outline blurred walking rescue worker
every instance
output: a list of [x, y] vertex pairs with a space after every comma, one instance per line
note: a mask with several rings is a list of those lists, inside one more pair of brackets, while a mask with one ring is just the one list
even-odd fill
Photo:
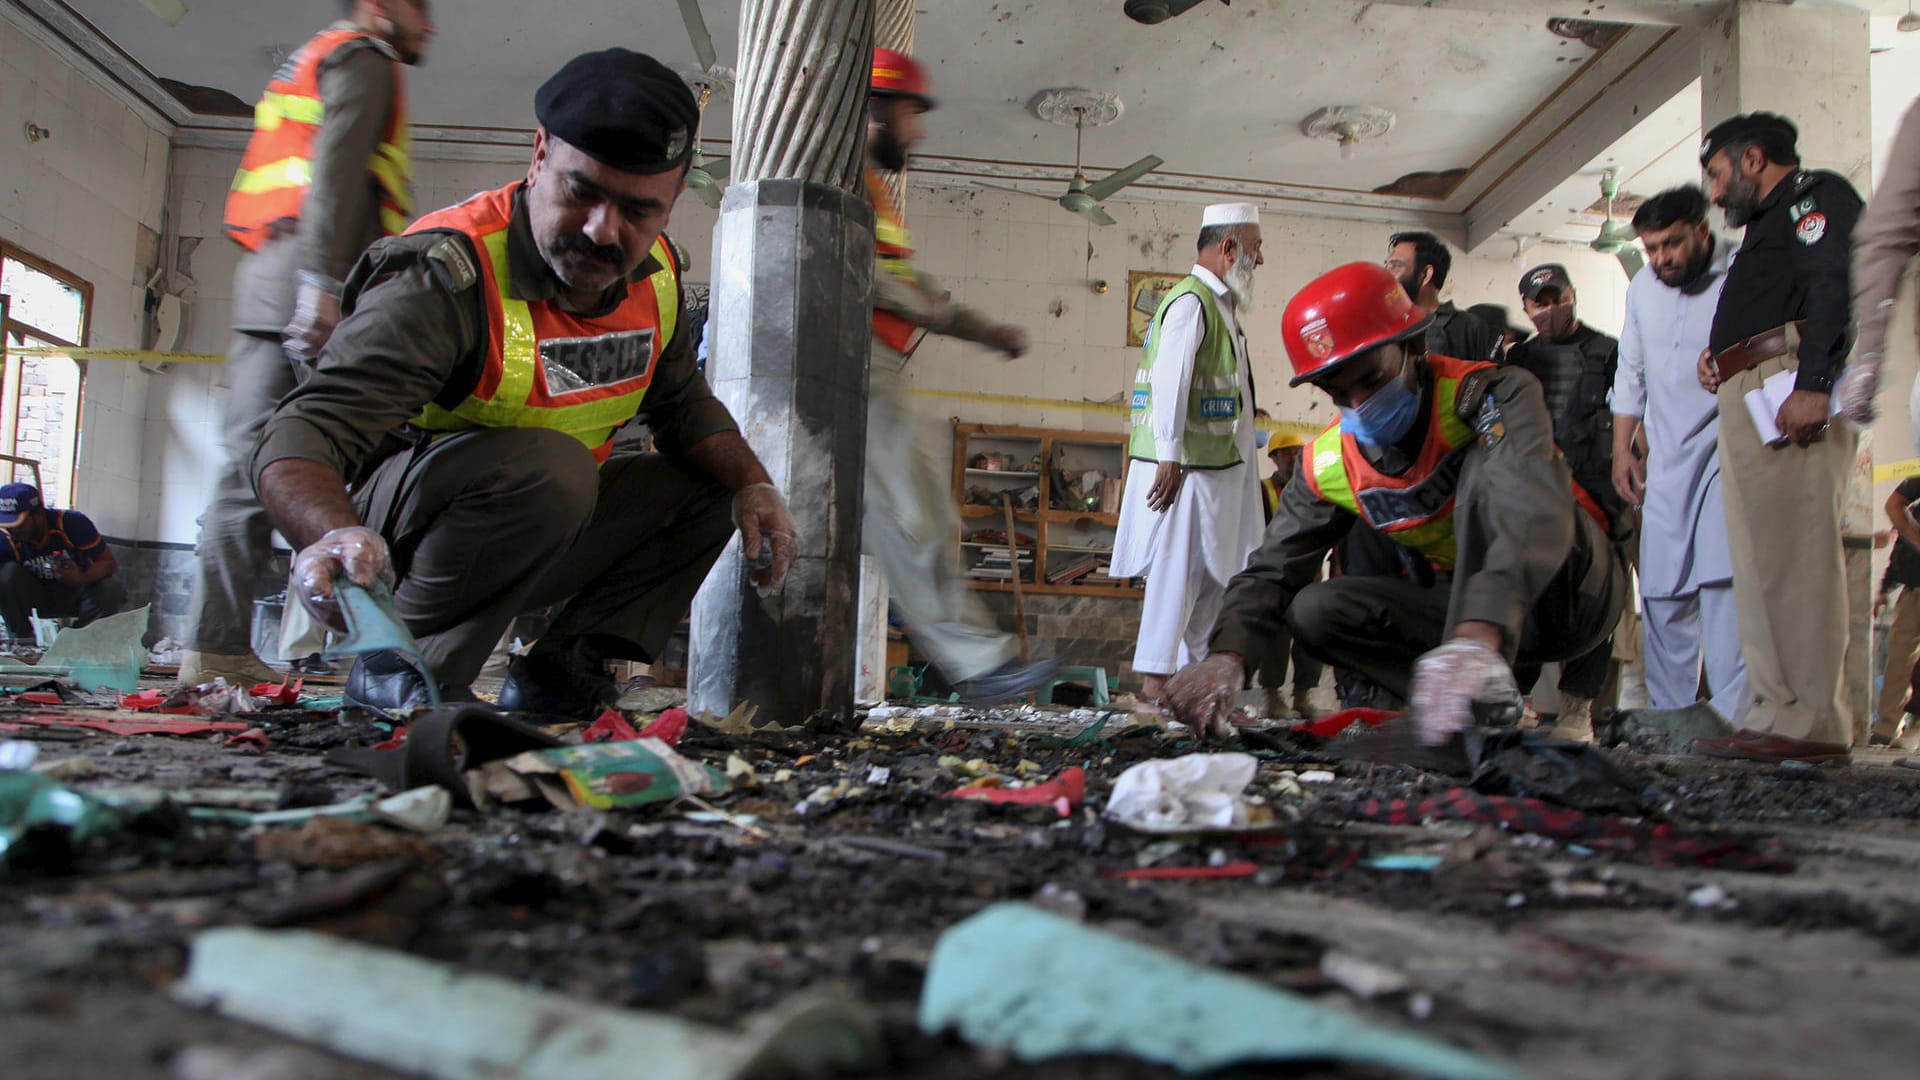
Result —
[[418, 65], [434, 29], [425, 0], [355, 0], [343, 18], [306, 43], [274, 75], [255, 110], [255, 127], [225, 206], [226, 234], [245, 250], [235, 273], [233, 335], [225, 370], [232, 384], [224, 405], [224, 461], [202, 520], [179, 680], [190, 686], [222, 676], [241, 686], [282, 678], [255, 656], [250, 645], [255, 580], [267, 573], [271, 527], [247, 471], [252, 450], [277, 402], [296, 385], [296, 365], [314, 360], [340, 318], [342, 281], [369, 243], [404, 231], [412, 215], [410, 142], [402, 65]]
[[[1576, 486], [1552, 440], [1552, 424], [1538, 380], [1521, 369], [1426, 354], [1430, 315], [1413, 304], [1387, 270], [1372, 263], [1352, 263], [1321, 275], [1292, 298], [1282, 315], [1282, 330], [1295, 378], [1327, 395], [1340, 414], [1309, 449], [1304, 482], [1290, 485], [1258, 551], [1231, 583], [1205, 659], [1180, 671], [1165, 688], [1171, 714], [1204, 736], [1225, 734], [1250, 659], [1284, 629], [1325, 662], [1353, 668], [1412, 702], [1413, 718], [1425, 740], [1438, 743], [1476, 722], [1517, 723], [1521, 711], [1512, 667], [1582, 656], [1612, 632], [1626, 599], [1629, 573], [1600, 508]], [[1314, 583], [1326, 553], [1362, 521], [1433, 567], [1428, 585], [1410, 578], [1338, 578]]]

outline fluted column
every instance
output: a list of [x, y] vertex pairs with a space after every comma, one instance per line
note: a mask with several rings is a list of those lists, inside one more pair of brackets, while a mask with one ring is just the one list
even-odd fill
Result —
[[753, 702], [767, 719], [793, 724], [822, 709], [844, 714], [853, 706], [860, 527], [873, 257], [873, 221], [861, 178], [875, 0], [747, 0], [741, 15], [741, 65], [734, 96], [733, 181], [726, 189], [714, 240], [708, 378], [788, 499], [799, 530], [799, 556], [781, 592], [761, 598], [748, 578], [737, 539], [722, 556], [692, 606], [689, 706], [722, 715], [741, 701]]

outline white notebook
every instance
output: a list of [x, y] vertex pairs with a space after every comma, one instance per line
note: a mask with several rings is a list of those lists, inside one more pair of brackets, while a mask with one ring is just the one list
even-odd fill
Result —
[[[1764, 380], [1760, 387], [1745, 394], [1745, 403], [1763, 444], [1769, 446], [1787, 442], [1777, 423], [1778, 412], [1795, 387], [1796, 370], [1781, 370]], [[1830, 416], [1839, 414], [1839, 400], [1837, 395], [1830, 395]]]

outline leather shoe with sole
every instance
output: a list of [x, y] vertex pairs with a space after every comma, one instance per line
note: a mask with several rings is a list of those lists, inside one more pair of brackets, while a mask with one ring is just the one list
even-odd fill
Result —
[[[425, 679], [401, 654], [393, 650], [378, 650], [357, 657], [347, 677], [343, 692], [344, 703], [373, 713], [389, 721], [395, 721], [399, 715], [431, 704]], [[448, 687], [443, 684], [440, 689], [442, 702], [468, 702], [476, 700], [467, 687]]]
[[538, 644], [532, 651], [511, 661], [497, 701], [500, 707], [509, 711], [537, 713], [589, 722], [618, 700], [619, 690], [611, 677], [602, 654], [582, 640]]

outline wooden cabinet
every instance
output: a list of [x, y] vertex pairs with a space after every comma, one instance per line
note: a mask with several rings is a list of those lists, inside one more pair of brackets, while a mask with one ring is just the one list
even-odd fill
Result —
[[973, 588], [986, 591], [1011, 591], [1013, 566], [1006, 549], [1003, 493], [1013, 493], [1022, 591], [1034, 594], [1140, 597], [1136, 581], [1112, 579], [1108, 574], [1128, 460], [1125, 435], [955, 422], [952, 495], [959, 507], [961, 526], [957, 538], [961, 570]]

